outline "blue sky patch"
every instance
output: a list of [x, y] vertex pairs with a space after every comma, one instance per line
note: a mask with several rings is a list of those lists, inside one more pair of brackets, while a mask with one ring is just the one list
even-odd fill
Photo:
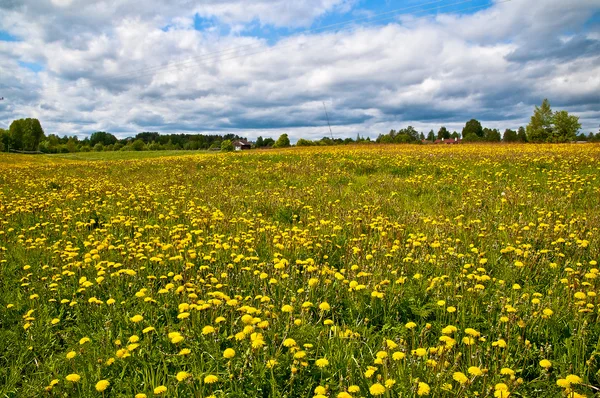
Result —
[[21, 61], [19, 61], [19, 65], [32, 71], [37, 73], [38, 72], [42, 71], [44, 68], [40, 63], [32, 63]]

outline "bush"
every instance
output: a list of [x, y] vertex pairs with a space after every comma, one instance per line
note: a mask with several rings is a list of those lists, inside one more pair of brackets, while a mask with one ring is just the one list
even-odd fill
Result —
[[221, 144], [221, 151], [224, 152], [230, 152], [234, 150], [234, 147], [232, 142], [230, 141], [232, 140], [224, 140]]

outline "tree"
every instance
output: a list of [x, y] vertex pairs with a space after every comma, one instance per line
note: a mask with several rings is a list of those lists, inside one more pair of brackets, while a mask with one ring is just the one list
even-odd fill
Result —
[[573, 115], [569, 115], [567, 111], [561, 110], [562, 111], [555, 112], [552, 118], [552, 122], [554, 125], [550, 137], [547, 139], [552, 142], [567, 142], [575, 140], [577, 133], [580, 129], [581, 125], [579, 122], [579, 117]]
[[145, 144], [143, 140], [141, 139], [136, 139], [131, 145], [132, 150], [137, 151], [143, 151], [145, 148]]
[[553, 116], [549, 101], [545, 98], [542, 103], [541, 107], [536, 106], [534, 112], [526, 129], [527, 139], [530, 142], [546, 142], [552, 133], [552, 122]]
[[449, 139], [450, 137], [450, 133], [443, 125], [438, 132], [437, 135], [437, 139]]
[[274, 148], [283, 148], [290, 147], [290, 142], [289, 138], [287, 134], [282, 134], [273, 145]]
[[104, 150], [104, 146], [100, 141], [93, 146], [93, 150], [97, 152], [100, 152]]
[[225, 140], [223, 140], [221, 144], [221, 151], [224, 152], [229, 152], [234, 151], [234, 147], [232, 141], [227, 139]]
[[0, 150], [3, 151], [8, 151], [9, 147], [11, 144], [11, 139], [10, 135], [9, 130], [4, 129], [0, 129]]
[[264, 146], [264, 140], [262, 136], [260, 136], [256, 139], [255, 146], [255, 147], [260, 148]]
[[[117, 142], [117, 138], [112, 134], [106, 132], [100, 131], [96, 132], [94, 132], [90, 137], [90, 144], [93, 148], [96, 144], [100, 143], [104, 145], [102, 146], [113, 145]], [[142, 139], [143, 138], [139, 138], [140, 134], [138, 134], [138, 138]]]
[[484, 128], [484, 140], [490, 142], [499, 142], [501, 139], [500, 132], [496, 129], [494, 129]]
[[264, 147], [271, 147], [275, 144], [275, 140], [273, 138], [269, 137], [268, 137], [264, 139], [263, 144], [264, 142]]
[[462, 137], [465, 138], [470, 134], [472, 134], [476, 136], [481, 138], [484, 136], [483, 129], [481, 124], [478, 120], [474, 119], [470, 119], [466, 124], [462, 131]]
[[311, 141], [302, 138], [297, 141], [296, 146], [311, 146], [315, 144]]
[[20, 119], [18, 120], [14, 120], [9, 127], [9, 131], [11, 143], [13, 148], [17, 150], [22, 150], [23, 148], [24, 127], [23, 124], [24, 119]]
[[427, 140], [432, 142], [435, 141], [435, 134], [433, 130], [430, 130], [430, 131], [427, 136]]
[[503, 136], [503, 141], [506, 142], [516, 142], [518, 139], [517, 132], [511, 129], [506, 129]]
[[526, 131], [524, 127], [520, 126], [518, 130], [517, 137], [517, 138], [519, 142], [527, 142], [527, 138]]

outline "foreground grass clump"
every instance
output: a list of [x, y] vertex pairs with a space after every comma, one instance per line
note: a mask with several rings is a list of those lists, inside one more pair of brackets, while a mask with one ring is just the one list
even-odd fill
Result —
[[371, 397], [473, 397], [594, 396], [600, 386], [600, 332], [598, 301], [600, 202], [600, 146], [503, 146], [484, 145], [441, 147], [346, 147], [109, 160], [72, 159], [0, 155], [0, 395], [12, 397], [62, 396], [99, 397]]

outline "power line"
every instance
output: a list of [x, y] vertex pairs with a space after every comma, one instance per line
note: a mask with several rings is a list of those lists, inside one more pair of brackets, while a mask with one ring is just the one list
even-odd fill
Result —
[[[166, 71], [176, 68], [179, 70], [197, 66], [197, 64], [188, 65], [194, 61], [205, 61], [216, 60], [225, 61], [242, 57], [245, 57], [288, 47], [296, 46], [298, 43], [278, 44], [267, 48], [263, 48], [263, 42], [247, 45], [234, 47], [190, 58], [184, 61], [158, 66], [143, 68], [138, 70], [111, 76], [105, 79], [100, 79], [100, 82], [119, 79], [119, 78], [132, 77], [141, 78], [139, 77], [153, 76], [156, 72]], [[322, 33], [337, 30], [340, 25], [346, 26], [357, 21], [369, 20], [369, 22], [378, 22], [395, 18], [405, 14], [401, 14], [389, 15], [395, 13], [429, 4], [438, 3], [443, 0], [437, 0], [418, 5], [386, 12], [367, 17], [358, 18], [351, 20], [318, 28], [306, 30], [300, 34], [308, 34], [314, 32]], [[415, 12], [419, 13], [450, 7], [472, 2], [475, 0], [462, 0], [444, 5], [423, 9]], [[459, 9], [455, 11], [461, 12], [489, 7], [490, 3], [481, 5]], [[239, 54], [233, 53], [228, 53], [245, 48], [249, 50], [260, 50], [257, 51]], [[56, 89], [62, 88], [62, 84], [56, 84], [55, 87], [47, 86], [45, 90], [47, 92]], [[88, 78], [80, 83], [88, 85], [93, 85], [95, 80]], [[412, 21], [429, 17], [429, 15], [414, 18]], [[494, 3], [497, 4], [508, 2], [513, 0], [505, 0]], [[350, 31], [355, 30], [360, 27], [350, 27]], [[232, 55], [231, 57], [219, 58], [224, 55]]]

